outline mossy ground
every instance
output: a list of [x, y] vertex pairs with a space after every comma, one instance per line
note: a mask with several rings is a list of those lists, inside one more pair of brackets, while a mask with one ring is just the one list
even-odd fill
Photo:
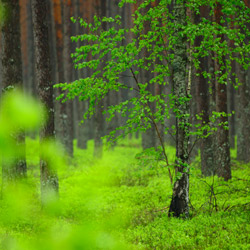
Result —
[[[93, 159], [93, 141], [88, 142], [88, 150], [75, 149], [74, 159], [63, 161], [59, 160], [60, 200], [52, 201], [45, 208], [41, 208], [39, 198], [39, 150], [38, 141], [27, 138], [28, 174], [28, 181], [8, 189], [0, 203], [0, 236], [2, 249], [76, 249], [218, 249], [250, 249], [250, 166], [241, 164], [235, 160], [235, 151], [232, 151], [232, 180], [225, 182], [216, 177], [202, 178], [200, 171], [200, 163], [197, 158], [191, 165], [190, 188], [190, 219], [169, 218], [167, 213], [172, 191], [167, 169], [160, 161], [156, 162], [152, 161], [149, 156], [136, 155], [141, 152], [140, 139], [124, 139], [113, 149], [105, 149], [102, 160]], [[171, 162], [174, 158], [174, 150], [171, 146], [166, 148]]]

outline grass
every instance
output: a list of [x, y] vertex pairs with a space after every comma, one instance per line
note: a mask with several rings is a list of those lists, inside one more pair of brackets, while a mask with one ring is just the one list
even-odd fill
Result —
[[[38, 141], [27, 138], [28, 182], [18, 184], [18, 188], [9, 188], [5, 198], [0, 201], [0, 227], [1, 249], [44, 249], [48, 250], [61, 249], [182, 249], [250, 249], [250, 167], [239, 163], [233, 159], [232, 170], [233, 179], [226, 183], [216, 177], [204, 178], [200, 176], [200, 163], [198, 159], [192, 163], [190, 182], [191, 217], [187, 220], [169, 218], [167, 213], [171, 198], [172, 190], [168, 175], [168, 171], [161, 162], [152, 161], [149, 155], [140, 155], [140, 139], [125, 139], [113, 149], [105, 149], [102, 160], [93, 159], [93, 141], [88, 142], [88, 150], [82, 150], [75, 148], [74, 158], [70, 161], [66, 159], [63, 164], [62, 155], [59, 151], [58, 169], [60, 184], [60, 200], [51, 202], [46, 208], [40, 208], [39, 193], [39, 150]], [[167, 150], [170, 160], [174, 158], [174, 149], [168, 146]]]

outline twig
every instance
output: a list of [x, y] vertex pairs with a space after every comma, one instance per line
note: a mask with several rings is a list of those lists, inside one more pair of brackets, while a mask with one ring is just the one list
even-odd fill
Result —
[[[153, 116], [152, 114], [151, 116], [151, 113], [149, 118], [150, 118], [156, 130], [158, 138], [159, 138], [160, 142], [163, 152], [167, 166], [169, 166], [168, 157], [167, 157], [165, 148], [163, 140], [158, 127]], [[137, 85], [139, 91], [140, 93], [140, 87], [139, 82], [132, 68], [130, 68], [130, 70]], [[173, 184], [173, 179], [170, 169], [169, 170], [169, 174], [171, 185]], [[148, 103], [148, 101], [146, 101], [147, 108], [148, 107], [151, 111], [151, 108]]]

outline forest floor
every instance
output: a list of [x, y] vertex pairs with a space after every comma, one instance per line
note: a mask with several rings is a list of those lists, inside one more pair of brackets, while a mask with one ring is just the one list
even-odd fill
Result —
[[[250, 249], [250, 165], [239, 164], [235, 159], [235, 151], [232, 151], [232, 180], [225, 182], [216, 177], [202, 178], [200, 171], [200, 160], [194, 160], [191, 166], [190, 185], [190, 219], [168, 218], [168, 211], [172, 190], [167, 168], [160, 161], [156, 162], [151, 159], [149, 155], [141, 155], [140, 141], [136, 139], [124, 139], [113, 149], [105, 149], [101, 160], [94, 160], [93, 155], [93, 141], [88, 142], [88, 150], [82, 150], [75, 148], [74, 158], [68, 163], [62, 161], [62, 156], [57, 157], [55, 152], [54, 159], [60, 167], [58, 168], [60, 196], [59, 200], [49, 199], [46, 207], [41, 208], [39, 194], [40, 187], [39, 180], [39, 170], [38, 141], [27, 138], [28, 180], [19, 184], [15, 187], [9, 187], [7, 191], [3, 189], [4, 199], [0, 200], [0, 229], [1, 249], [40, 250], [119, 249]], [[170, 162], [174, 160], [174, 148], [168, 146], [167, 151]]]

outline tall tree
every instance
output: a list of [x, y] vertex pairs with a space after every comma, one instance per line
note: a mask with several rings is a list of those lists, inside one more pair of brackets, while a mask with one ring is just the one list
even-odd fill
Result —
[[[238, 105], [238, 109], [239, 115], [237, 133], [237, 158], [238, 160], [246, 163], [250, 162], [250, 147], [246, 146], [250, 144], [250, 88], [250, 69], [246, 70], [245, 68], [239, 65], [238, 64], [237, 69], [237, 75], [241, 84], [239, 88]], [[245, 24], [248, 31], [248, 36], [246, 36], [245, 40], [249, 45], [250, 40], [249, 36], [250, 30], [250, 26], [249, 22]], [[245, 5], [249, 8], [250, 8], [250, 1], [248, 0], [244, 0]]]
[[20, 1], [20, 20], [21, 38], [21, 43], [22, 57], [23, 75], [23, 80], [25, 88], [28, 89], [28, 63], [29, 65], [28, 56], [28, 19], [29, 21], [28, 12], [28, 0], [22, 0], [24, 1]]
[[[154, 124], [164, 121], [165, 117], [169, 118], [171, 108], [176, 118], [176, 125], [173, 130], [176, 134], [176, 159], [174, 164], [176, 171], [176, 177], [169, 211], [169, 215], [189, 217], [189, 168], [188, 161], [190, 154], [189, 148], [190, 138], [190, 95], [192, 76], [191, 64], [198, 68], [202, 63], [201, 58], [209, 58], [209, 64], [216, 69], [213, 73], [206, 69], [201, 73], [211, 81], [216, 79], [216, 91], [217, 97], [213, 96], [213, 102], [217, 101], [217, 112], [213, 112], [208, 124], [197, 124], [195, 134], [200, 137], [217, 130], [214, 126], [217, 119], [221, 121], [218, 125], [227, 127], [226, 121], [223, 117], [227, 116], [225, 109], [225, 97], [223, 89], [226, 82], [231, 63], [225, 60], [226, 54], [230, 60], [236, 60], [233, 56], [235, 51], [241, 51], [243, 56], [248, 53], [247, 47], [242, 41], [242, 35], [221, 25], [223, 21], [218, 19], [214, 21], [204, 18], [196, 25], [190, 20], [191, 12], [199, 12], [199, 7], [204, 4], [202, 0], [191, 4], [186, 1], [161, 1], [145, 13], [143, 9], [151, 5], [151, 1], [144, 0], [133, 16], [133, 29], [115, 29], [120, 23], [120, 18], [105, 18], [101, 21], [95, 17], [93, 25], [81, 20], [81, 24], [86, 27], [89, 33], [73, 38], [77, 40], [81, 39], [89, 42], [74, 53], [76, 66], [89, 68], [93, 70], [93, 74], [69, 84], [59, 85], [69, 91], [68, 97], [80, 95], [84, 100], [88, 100], [89, 105], [88, 114], [93, 114], [97, 102], [111, 91], [125, 89], [138, 92], [135, 96], [114, 106], [107, 107], [107, 113], [114, 117], [115, 112], [119, 112], [123, 115], [128, 115], [125, 125], [121, 127], [125, 134], [141, 130], [145, 130], [150, 122]], [[223, 5], [223, 13], [227, 14], [228, 19], [234, 10], [240, 11], [239, 18], [239, 24], [244, 26], [245, 9], [242, 10], [242, 1], [238, 1], [235, 7], [235, 1], [231, 1], [227, 5]], [[166, 85], [166, 78], [173, 84], [173, 92], [168, 95], [159, 96], [148, 90], [149, 84], [159, 84]], [[129, 86], [120, 81], [120, 75], [128, 70], [131, 72], [136, 86]], [[141, 81], [138, 77], [141, 68], [152, 73], [151, 79], [147, 79], [146, 83]], [[236, 45], [232, 50], [221, 35], [227, 35], [231, 39], [237, 41]], [[164, 157], [166, 165], [169, 169], [168, 157], [163, 141], [161, 141], [162, 150], [160, 157]], [[132, 41], [125, 46], [123, 42], [129, 32], [133, 32]], [[114, 24], [111, 30], [107, 31], [102, 27], [105, 22]], [[208, 0], [209, 6], [217, 11], [218, 6]], [[145, 33], [145, 24], [151, 19], [149, 30]], [[156, 101], [156, 109], [152, 110], [149, 105]], [[226, 141], [227, 137], [221, 132], [222, 137], [219, 142]], [[195, 44], [196, 37], [203, 38], [199, 44]], [[224, 152], [220, 159], [225, 163]], [[110, 55], [110, 60], [106, 60], [106, 55]], [[248, 57], [242, 58], [248, 63]], [[146, 49], [148, 53], [140, 53]], [[220, 144], [221, 149], [225, 146]], [[123, 0], [121, 4], [127, 2]], [[158, 135], [160, 130], [156, 130]], [[173, 180], [170, 172], [171, 181]], [[220, 172], [216, 173], [221, 176]], [[210, 11], [210, 15], [214, 12]]]
[[[197, 111], [199, 115], [200, 113], [201, 119], [201, 123], [205, 125], [209, 125], [209, 119], [211, 112], [210, 108], [211, 104], [211, 97], [209, 91], [209, 85], [208, 81], [203, 74], [203, 72], [208, 72], [208, 61], [209, 61], [208, 57], [199, 57], [200, 64], [199, 68], [196, 70], [196, 74], [198, 74], [195, 79], [195, 82], [197, 82], [196, 90], [197, 100]], [[202, 174], [205, 176], [210, 176], [214, 174], [214, 135], [210, 135], [202, 139], [200, 143], [201, 165]], [[194, 20], [197, 25], [201, 22], [201, 18], [205, 18], [209, 19], [209, 6], [201, 6], [200, 9], [200, 13], [195, 15]], [[203, 36], [196, 37], [195, 46], [200, 46]], [[205, 137], [207, 132], [205, 130]]]
[[[83, 119], [83, 115], [86, 111], [88, 108], [88, 104], [86, 101], [82, 100], [75, 100], [76, 104], [76, 112], [77, 121], [78, 123], [76, 128], [77, 140], [77, 147], [84, 149], [86, 149], [88, 140], [94, 138], [94, 122], [92, 118], [86, 120], [82, 124]], [[82, 17], [90, 22], [92, 19], [93, 7], [91, 1], [77, 0], [75, 4], [76, 4], [77, 8], [74, 8], [74, 16], [77, 17]], [[78, 78], [90, 76], [91, 74], [91, 70], [77, 68], [77, 74]], [[81, 32], [88, 32], [86, 31], [88, 30], [83, 27], [82, 28], [78, 22], [75, 26], [76, 26], [76, 34], [79, 34], [80, 30]], [[77, 41], [77, 43], [76, 47], [80, 47], [82, 44], [86, 44], [86, 42], [84, 41]]]
[[[63, 6], [65, 6], [65, 10], [69, 8], [68, 3], [61, 0], [53, 0], [53, 13], [55, 29], [56, 53], [56, 66], [57, 82], [61, 83], [65, 82], [65, 74], [69, 74], [69, 72], [66, 73], [65, 65], [65, 61], [63, 55], [64, 48], [63, 27]], [[58, 106], [58, 112], [59, 114], [57, 122], [57, 136], [61, 142], [64, 146], [67, 152], [72, 156], [73, 154], [72, 134], [70, 130], [72, 129], [70, 117], [71, 113], [68, 109], [68, 104], [59, 102], [57, 106]], [[68, 23], [68, 16], [67, 21]], [[66, 76], [69, 77], [69, 75]]]
[[[70, 19], [73, 15], [73, 7], [72, 0], [63, 0], [63, 13], [64, 19], [63, 26], [64, 44], [63, 48], [64, 60], [64, 77], [67, 83], [73, 81], [73, 63], [71, 58], [72, 46], [70, 37], [73, 35], [72, 32], [72, 23]], [[73, 133], [74, 135], [73, 128], [73, 102], [71, 101], [66, 103], [67, 125], [67, 137], [68, 137], [66, 141], [67, 145], [66, 144], [67, 151], [71, 157], [72, 155], [73, 157]]]
[[[103, 142], [101, 137], [103, 136], [104, 128], [105, 121], [102, 112], [103, 112], [104, 100], [102, 99], [98, 101], [96, 112], [94, 115], [94, 132], [95, 130], [94, 137], [94, 156], [98, 158], [102, 158], [103, 148]], [[92, 21], [95, 14], [96, 15], [100, 17], [104, 17], [106, 15], [107, 7], [107, 0], [95, 0], [94, 3], [93, 8], [94, 6], [93, 16], [91, 17]], [[103, 30], [107, 30], [107, 25], [104, 23], [102, 26]]]
[[[48, 120], [41, 130], [40, 135], [40, 142], [43, 143], [46, 139], [51, 138], [53, 139], [55, 135], [54, 122], [54, 116], [53, 93], [52, 78], [50, 58], [49, 36], [48, 25], [47, 20], [48, 22], [49, 14], [48, 2], [43, 0], [32, 0], [32, 16], [34, 27], [34, 37], [36, 61], [36, 75], [38, 87], [38, 93], [39, 97], [42, 102], [46, 106], [48, 113]], [[50, 166], [48, 160], [41, 155], [40, 158], [40, 165], [41, 187], [41, 194], [42, 202], [46, 202], [46, 197], [49, 192], [53, 192], [58, 193], [59, 184], [58, 183], [58, 178], [53, 166]]]
[[[222, 126], [219, 126], [216, 136], [216, 152], [215, 171], [219, 177], [223, 177], [225, 180], [229, 180], [231, 177], [230, 154], [229, 131]], [[214, 65], [215, 75], [215, 81], [216, 87], [215, 91], [216, 95], [216, 111], [222, 113], [222, 112], [227, 113], [227, 85], [224, 81], [222, 84], [220, 80], [226, 73], [225, 62], [226, 58], [222, 54], [221, 59], [214, 59], [215, 67]], [[215, 9], [215, 20], [218, 25], [222, 25], [221, 22], [222, 16], [223, 16], [221, 4], [217, 2], [217, 5]], [[218, 120], [219, 124], [228, 124], [228, 116], [220, 116]], [[221, 34], [217, 36], [222, 44], [225, 40], [225, 36]], [[222, 73], [215, 73], [220, 72]]]
[[174, 49], [175, 56], [173, 62], [173, 74], [174, 92], [176, 96], [175, 106], [177, 110], [176, 119], [176, 156], [177, 160], [176, 165], [176, 170], [180, 175], [174, 184], [173, 193], [169, 211], [169, 214], [177, 217], [182, 216], [189, 217], [189, 169], [188, 165], [189, 151], [189, 123], [190, 103], [189, 103], [191, 84], [191, 69], [189, 66], [187, 55], [187, 38], [183, 34], [183, 28], [186, 24], [186, 7], [184, 2], [178, 4], [178, 1], [174, 1], [174, 12], [176, 31], [175, 29], [176, 41]]
[[[7, 91], [16, 88], [22, 88], [23, 83], [22, 74], [21, 44], [20, 27], [20, 9], [18, 0], [3, 0], [2, 2], [4, 9], [4, 15], [2, 27], [2, 71], [3, 91]], [[15, 137], [14, 138], [18, 147], [18, 155], [16, 159], [12, 159], [11, 164], [3, 163], [3, 178], [14, 179], [18, 177], [26, 176], [27, 170], [25, 155], [25, 134], [21, 127], [20, 130], [17, 134], [11, 136]]]

